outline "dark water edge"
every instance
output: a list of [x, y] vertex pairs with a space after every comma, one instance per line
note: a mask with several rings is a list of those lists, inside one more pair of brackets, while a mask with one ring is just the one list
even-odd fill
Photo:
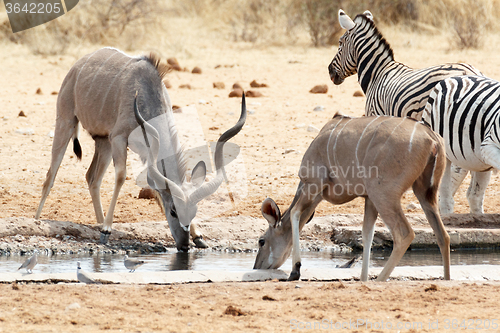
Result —
[[[253, 269], [256, 252], [219, 251], [209, 250], [199, 251], [195, 250], [188, 253], [180, 253], [170, 248], [164, 253], [141, 254], [129, 256], [146, 261], [137, 271], [148, 272], [179, 270], [199, 270], [246, 271]], [[34, 268], [34, 273], [60, 273], [76, 271], [76, 262], [80, 261], [84, 270], [91, 272], [128, 272], [123, 263], [123, 254], [101, 253], [90, 255], [88, 253], [49, 255], [42, 253], [38, 257], [38, 265]], [[342, 252], [326, 250], [322, 251], [301, 251], [302, 268], [335, 268], [356, 256], [361, 256], [361, 252]], [[500, 248], [492, 249], [469, 249], [451, 250], [451, 265], [500, 265]], [[439, 250], [408, 250], [397, 266], [439, 266], [443, 264]], [[0, 273], [14, 272], [29, 256], [12, 255], [10, 256], [0, 256]], [[375, 267], [384, 266], [390, 255], [390, 250], [372, 251], [370, 266]], [[281, 267], [285, 269], [291, 269], [291, 258]], [[360, 267], [360, 260], [356, 265]]]

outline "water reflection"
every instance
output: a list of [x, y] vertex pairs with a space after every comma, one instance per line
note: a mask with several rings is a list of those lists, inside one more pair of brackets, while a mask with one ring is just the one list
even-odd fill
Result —
[[[174, 249], [166, 253], [141, 255], [131, 255], [129, 256], [146, 262], [136, 272], [152, 272], [176, 270], [211, 270], [244, 271], [252, 270], [256, 253], [236, 253], [204, 251], [195, 251], [187, 253], [178, 252]], [[76, 262], [80, 261], [84, 270], [91, 272], [128, 272], [123, 263], [123, 255], [99, 255], [87, 256], [80, 255], [55, 255], [51, 256], [39, 255], [38, 259], [39, 263], [33, 270], [37, 273], [49, 273], [76, 272]], [[473, 249], [467, 250], [451, 251], [451, 265], [477, 265], [481, 264], [500, 265], [500, 248], [479, 250]], [[333, 253], [326, 251], [319, 252], [301, 252], [303, 268], [334, 268], [338, 265], [342, 265], [356, 255], [360, 255], [362, 253]], [[439, 250], [416, 250], [406, 251], [398, 266], [425, 266], [432, 265], [439, 266], [443, 264]], [[9, 272], [16, 272], [18, 267], [26, 260], [27, 256], [0, 256], [0, 273]], [[390, 255], [390, 251], [373, 251], [369, 266], [376, 267], [384, 266]], [[291, 258], [282, 267], [288, 269], [291, 265]], [[356, 267], [360, 267], [360, 261]]]
[[173, 253], [170, 263], [170, 265], [167, 265], [167, 270], [190, 270], [192, 269], [191, 260], [191, 254], [187, 252], [178, 252], [174, 254]]

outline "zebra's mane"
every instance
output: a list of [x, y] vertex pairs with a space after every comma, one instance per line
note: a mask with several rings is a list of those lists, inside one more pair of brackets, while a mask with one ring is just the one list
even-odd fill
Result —
[[[394, 54], [393, 50], [390, 45], [376, 26], [374, 22], [363, 14], [358, 14], [355, 18], [354, 22], [358, 23], [358, 27], [365, 26], [363, 25], [368, 25], [373, 32], [373, 35], [376, 36], [379, 41], [384, 47], [388, 52], [392, 60], [394, 60]], [[360, 24], [357, 22], [361, 21], [365, 24]]]

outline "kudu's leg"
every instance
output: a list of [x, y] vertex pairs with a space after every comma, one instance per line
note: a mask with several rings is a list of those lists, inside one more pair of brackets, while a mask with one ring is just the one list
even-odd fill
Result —
[[454, 165], [447, 159], [445, 170], [444, 174], [442, 178], [442, 183], [440, 187], [439, 198], [439, 208], [441, 214], [449, 214], [453, 213], [454, 207], [454, 196], [456, 192], [460, 186], [468, 172], [467, 170], [458, 167]]
[[437, 199], [437, 194], [433, 193], [429, 193], [429, 187], [424, 185], [426, 182], [417, 181], [413, 186], [413, 190], [415, 195], [419, 201], [424, 212], [436, 236], [438, 245], [443, 258], [444, 274], [444, 280], [450, 280], [450, 238], [440, 217], [438, 208], [436, 203]]
[[102, 225], [104, 222], [104, 216], [101, 202], [100, 189], [103, 177], [111, 161], [111, 145], [108, 137], [94, 137], [95, 145], [95, 150], [92, 162], [87, 172], [86, 177], [95, 212], [97, 223]]
[[363, 256], [362, 262], [361, 281], [368, 281], [368, 272], [370, 260], [371, 247], [374, 235], [374, 228], [378, 212], [374, 205], [372, 201], [367, 197], [365, 200], [365, 204], [364, 219], [362, 229]]
[[375, 198], [371, 198], [382, 219], [389, 229], [393, 238], [393, 250], [384, 268], [377, 278], [377, 281], [386, 281], [410, 245], [414, 238], [415, 234], [405, 216], [400, 203], [400, 199], [395, 200], [394, 198], [386, 197], [377, 197]]
[[[298, 280], [300, 276], [301, 259], [300, 254], [300, 225], [301, 221], [305, 222], [314, 211], [317, 205], [323, 200], [321, 195], [323, 184], [309, 183], [304, 185], [300, 192], [300, 196], [290, 212], [292, 235], [292, 270], [288, 279], [289, 281]], [[308, 215], [303, 217], [302, 215]]]
[[196, 222], [192, 222], [190, 226], [190, 233], [191, 237], [197, 248], [208, 248], [208, 244], [203, 240], [203, 236], [201, 232], [199, 231], [198, 226]]
[[35, 218], [37, 219], [40, 217], [42, 209], [52, 187], [57, 173], [63, 158], [69, 142], [76, 130], [78, 125], [78, 120], [71, 112], [71, 116], [68, 120], [61, 116], [57, 119], [53, 142], [52, 149], [51, 164], [46, 176], [46, 179], [43, 185], [42, 193], [40, 202], [36, 212]]
[[127, 138], [116, 136], [111, 141], [111, 146], [112, 156], [114, 164], [115, 170], [115, 184], [113, 193], [112, 197], [106, 216], [104, 220], [103, 227], [101, 233], [100, 242], [104, 244], [107, 242], [111, 233], [114, 211], [119, 193], [125, 181], [126, 177], [126, 169], [127, 147]]
[[471, 213], [476, 214], [484, 214], [483, 203], [486, 189], [491, 177], [491, 171], [486, 171], [484, 172], [471, 172], [472, 178], [466, 195], [469, 203]]

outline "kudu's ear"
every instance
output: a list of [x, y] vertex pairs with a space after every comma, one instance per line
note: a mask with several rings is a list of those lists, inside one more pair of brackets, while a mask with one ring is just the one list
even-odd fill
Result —
[[348, 15], [341, 9], [339, 9], [338, 16], [338, 20], [340, 25], [343, 29], [350, 30], [356, 26], [354, 25], [356, 25]]
[[197, 187], [201, 186], [204, 182], [206, 178], [206, 165], [204, 161], [199, 161], [196, 166], [193, 168], [191, 176], [191, 181], [194, 186]]
[[276, 203], [275, 203], [273, 199], [269, 198], [266, 198], [263, 202], [261, 207], [261, 211], [264, 218], [269, 222], [270, 226], [274, 228], [278, 223], [281, 219], [281, 215], [280, 210]]

